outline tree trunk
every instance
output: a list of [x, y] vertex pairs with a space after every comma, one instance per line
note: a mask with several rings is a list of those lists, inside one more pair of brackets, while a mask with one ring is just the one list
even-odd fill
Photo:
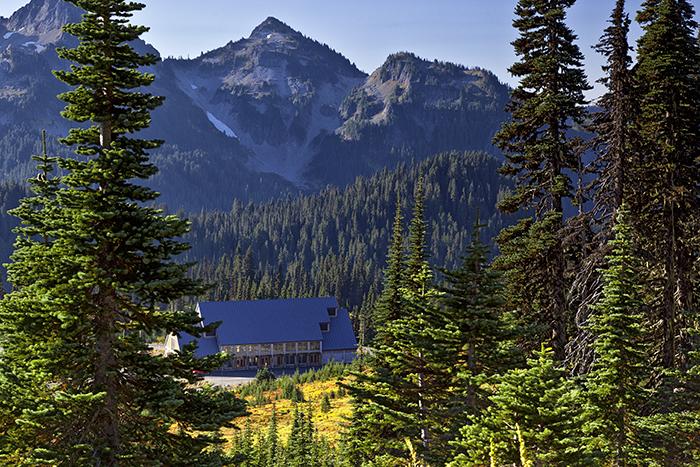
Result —
[[[563, 229], [563, 197], [555, 193], [552, 197], [552, 210], [560, 216], [558, 232], [554, 232], [556, 236], [555, 244], [551, 253], [551, 264], [553, 287], [551, 299], [552, 337], [552, 347], [556, 358], [560, 361], [564, 361], [567, 342], [567, 310], [564, 275], [565, 275], [564, 254], [561, 233]], [[561, 174], [561, 166], [564, 159], [564, 142], [560, 140], [558, 121], [551, 121], [550, 126], [551, 136], [559, 145], [558, 153], [554, 157], [552, 163], [551, 181], [552, 187], [556, 186], [556, 180]]]
[[[429, 439], [429, 433], [428, 429], [426, 425], [426, 409], [424, 401], [423, 391], [424, 385], [424, 378], [422, 373], [418, 373], [418, 386], [419, 390], [418, 394], [418, 398], [419, 416], [421, 421], [421, 425], [420, 429], [421, 439], [423, 447], [426, 451], [429, 449], [430, 440]], [[422, 353], [419, 353], [419, 358], [422, 362], [423, 357]]]
[[102, 122], [100, 126], [100, 144], [103, 149], [109, 149], [112, 143], [112, 125], [110, 121]]
[[689, 355], [693, 349], [693, 345], [692, 338], [688, 331], [692, 326], [692, 317], [697, 316], [695, 308], [693, 284], [695, 281], [693, 276], [692, 263], [692, 258], [688, 251], [683, 245], [678, 248], [678, 265], [679, 273], [677, 279], [676, 293], [678, 306], [681, 311], [681, 316], [678, 323], [679, 331], [678, 347], [679, 352], [677, 364], [681, 370], [687, 371], [690, 364], [689, 359]]
[[117, 457], [120, 449], [120, 441], [118, 411], [118, 391], [116, 350], [115, 346], [116, 334], [115, 326], [117, 313], [116, 302], [113, 296], [108, 295], [103, 297], [98, 304], [98, 313], [95, 323], [96, 344], [97, 360], [95, 364], [95, 379], [94, 383], [95, 391], [105, 393], [104, 399], [96, 419], [97, 423], [95, 435], [102, 437], [103, 445], [102, 449], [96, 456], [100, 465], [111, 467], [118, 465]]
[[[476, 373], [475, 350], [475, 346], [473, 342], [468, 343], [467, 366], [470, 373], [470, 378], [474, 377]], [[467, 389], [467, 405], [472, 409], [476, 409], [476, 393], [473, 381], [473, 379], [471, 380], [469, 385]]]
[[668, 230], [668, 234], [665, 244], [664, 282], [662, 320], [662, 363], [664, 368], [673, 368], [675, 363], [675, 352], [676, 354], [675, 342], [676, 300], [675, 293], [677, 285], [675, 249], [675, 230], [674, 226], [675, 218], [672, 207], [668, 206], [665, 208]]

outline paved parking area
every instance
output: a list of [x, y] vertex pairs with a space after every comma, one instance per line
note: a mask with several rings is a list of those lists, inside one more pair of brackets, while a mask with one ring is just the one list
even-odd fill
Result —
[[256, 379], [253, 377], [229, 376], [205, 376], [204, 379], [205, 381], [210, 383], [215, 386], [228, 387], [239, 386], [247, 383]]

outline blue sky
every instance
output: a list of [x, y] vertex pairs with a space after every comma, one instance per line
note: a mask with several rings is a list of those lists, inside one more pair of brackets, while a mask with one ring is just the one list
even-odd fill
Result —
[[[193, 56], [249, 35], [250, 31], [268, 16], [274, 16], [308, 36], [327, 44], [350, 59], [361, 69], [369, 73], [378, 67], [391, 52], [410, 51], [428, 59], [436, 59], [490, 69], [503, 81], [516, 84], [506, 71], [515, 58], [510, 43], [516, 36], [511, 24], [515, 0], [267, 0], [261, 1], [219, 0], [141, 0], [148, 6], [136, 19], [152, 28], [145, 38], [165, 56]], [[586, 56], [586, 66], [591, 83], [599, 77], [601, 60], [591, 48], [597, 41], [613, 7], [614, 0], [579, 0], [569, 13], [569, 24], [579, 36], [579, 45]], [[29, 0], [0, 0], [0, 16], [7, 16]], [[635, 12], [643, 0], [628, 0], [628, 9]], [[638, 38], [639, 30], [633, 25], [632, 40]], [[600, 89], [590, 92], [590, 97], [598, 96]], [[700, 0], [692, 0], [697, 10]]]

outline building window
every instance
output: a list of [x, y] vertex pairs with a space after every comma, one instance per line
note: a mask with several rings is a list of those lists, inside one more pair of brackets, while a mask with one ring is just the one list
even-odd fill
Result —
[[327, 308], [328, 315], [331, 317], [336, 317], [337, 315], [337, 308], [333, 307], [329, 307], [331, 308]]
[[323, 332], [328, 332], [329, 330], [329, 323], [320, 323], [320, 330]]
[[314, 341], [310, 342], [310, 350], [320, 350], [320, 342], [318, 341]]

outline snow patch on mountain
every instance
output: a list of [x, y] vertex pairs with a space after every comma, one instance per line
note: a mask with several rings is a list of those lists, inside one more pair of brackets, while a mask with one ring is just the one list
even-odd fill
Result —
[[34, 48], [37, 53], [41, 53], [47, 49], [47, 47], [37, 42], [33, 41], [28, 41], [30, 42], [26, 42], [22, 45], [25, 47], [34, 47]]
[[14, 34], [18, 34], [15, 32], [8, 32], [3, 35], [3, 39], [8, 40], [6, 39], [10, 39]]
[[207, 117], [212, 124], [213, 124], [215, 128], [225, 135], [230, 138], [238, 138], [235, 132], [228, 126], [223, 122], [217, 118], [210, 112], [206, 112]]

